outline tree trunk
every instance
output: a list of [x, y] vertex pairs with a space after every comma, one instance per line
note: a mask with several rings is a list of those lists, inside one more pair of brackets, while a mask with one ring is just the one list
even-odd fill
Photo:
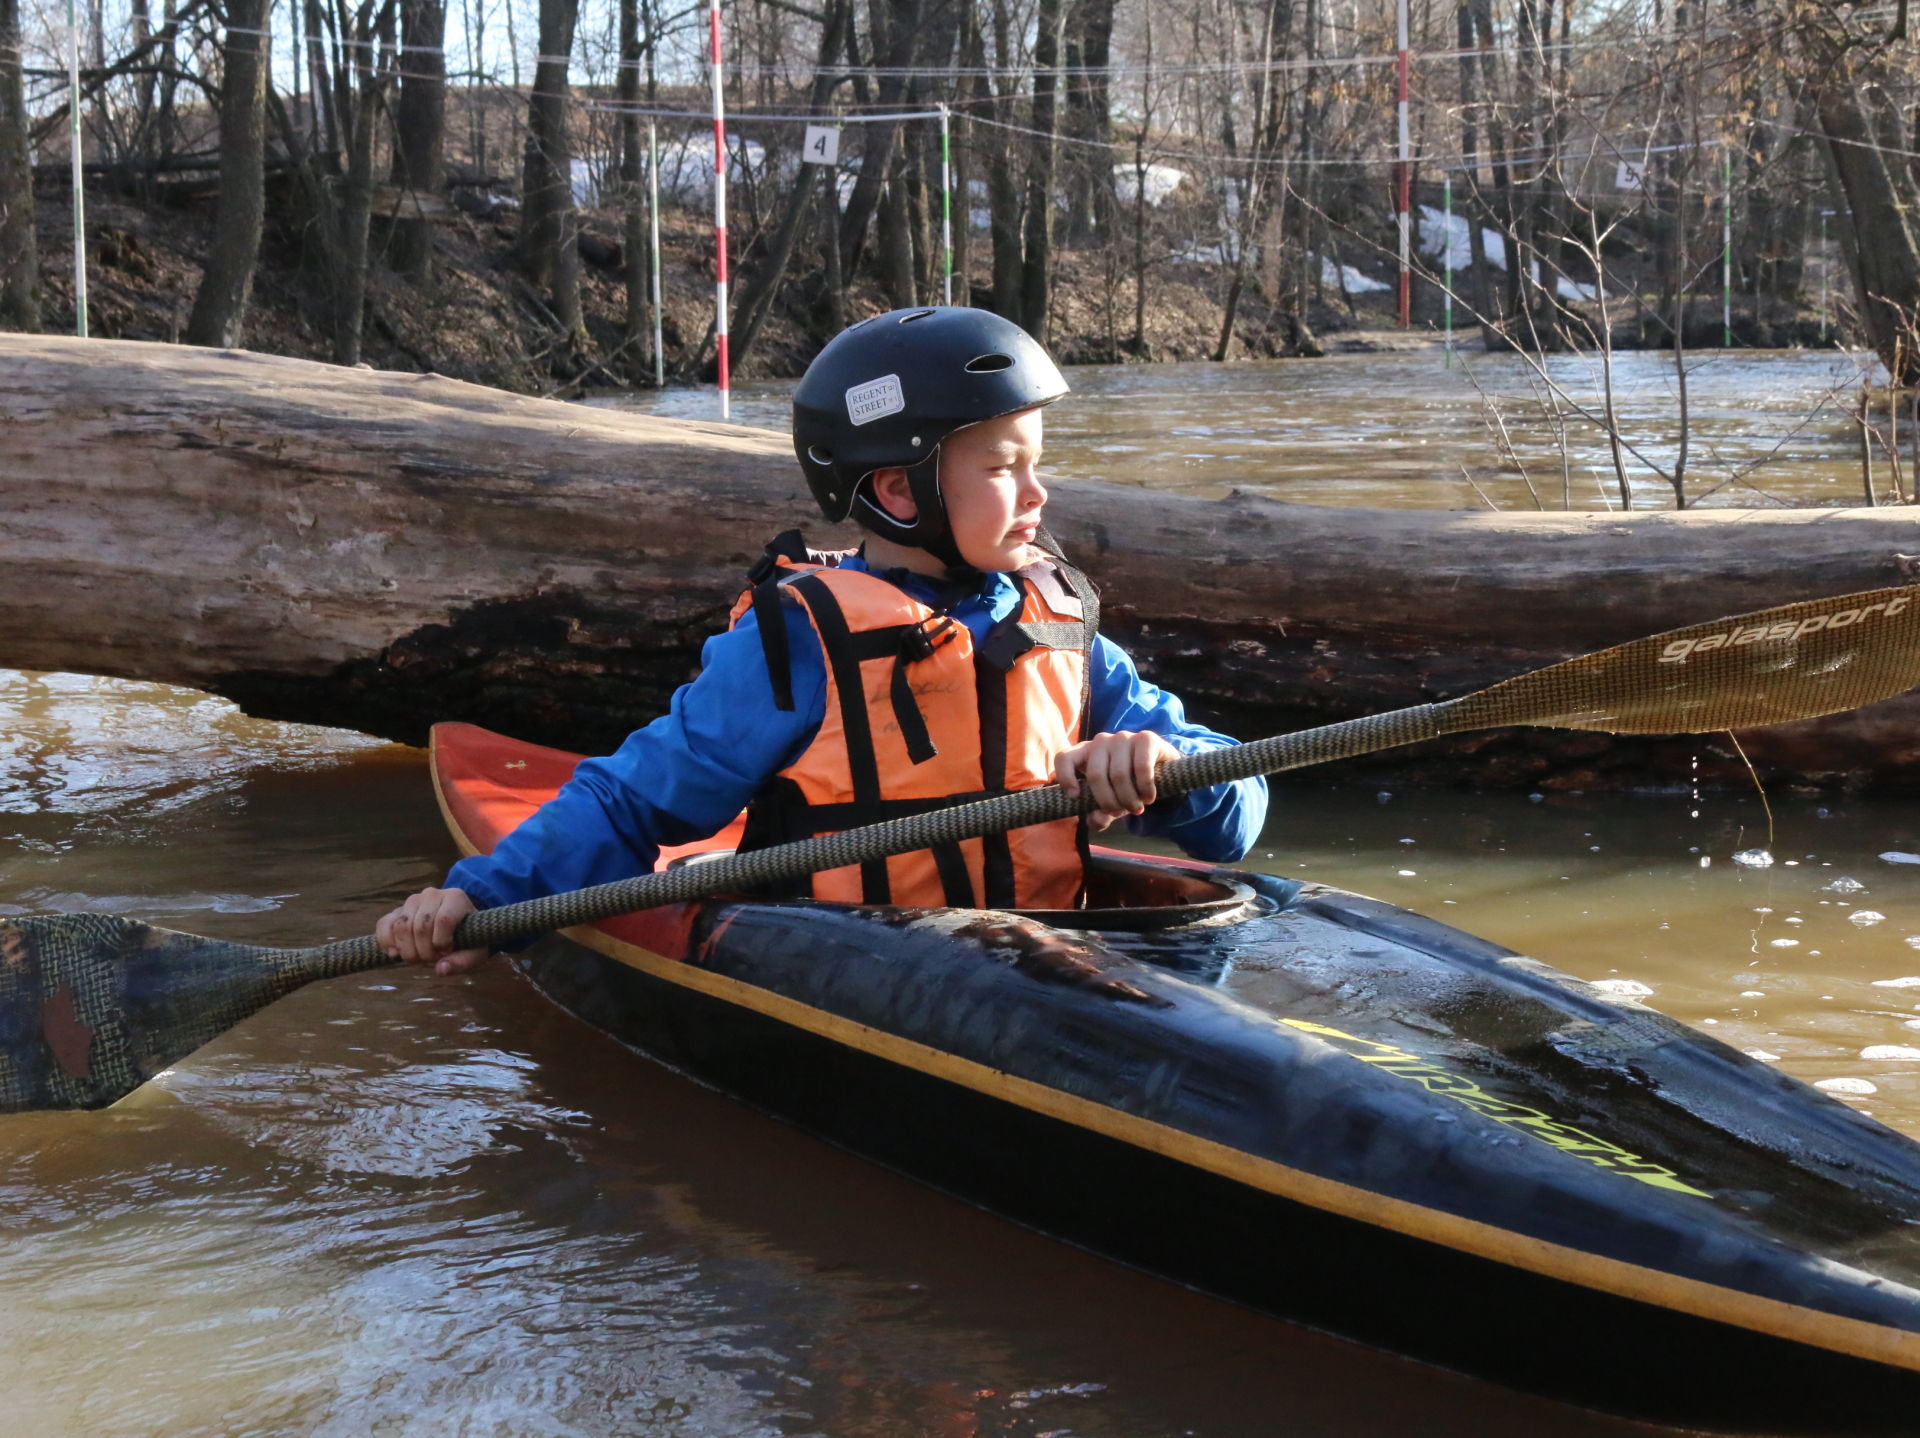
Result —
[[972, 266], [976, 127], [972, 124], [976, 105], [987, 91], [983, 77], [985, 54], [981, 7], [973, 3], [963, 8], [958, 46], [961, 75], [956, 81], [952, 127], [952, 171], [950, 175], [953, 237], [954, 302], [959, 305], [972, 305]]
[[[635, 110], [639, 103], [642, 56], [640, 0], [619, 0], [619, 65], [615, 99], [622, 112], [619, 118], [623, 280], [625, 299], [623, 341], [626, 357], [620, 370], [637, 380], [652, 373], [646, 340], [651, 331], [650, 230], [645, 203], [648, 158], [645, 152], [645, 122]], [[649, 23], [644, 45], [649, 53], [655, 40]]]
[[840, 208], [839, 177], [835, 167], [822, 167], [821, 181], [824, 191], [823, 279], [826, 316], [830, 334], [837, 334], [847, 326], [846, 290], [839, 231]]
[[1490, 350], [1498, 347], [1491, 286], [1489, 282], [1485, 242], [1486, 219], [1489, 213], [1480, 183], [1479, 148], [1479, 59], [1474, 53], [1474, 16], [1468, 0], [1458, 0], [1456, 11], [1456, 32], [1459, 60], [1461, 151], [1466, 182], [1462, 198], [1469, 238], [1468, 299], [1482, 335], [1483, 346]]
[[38, 264], [33, 196], [33, 180], [22, 78], [19, 0], [0, 0], [0, 329], [34, 332], [40, 328]]
[[575, 340], [583, 336], [577, 241], [577, 218], [572, 191], [572, 158], [568, 122], [569, 59], [578, 11], [578, 0], [540, 0], [538, 54], [529, 106], [522, 189], [523, 212], [518, 245], [518, 260], [529, 279], [542, 291], [563, 339]]
[[[1542, 351], [1556, 347], [1555, 310], [1548, 296], [1555, 281], [1538, 232], [1544, 189], [1544, 164], [1536, 157], [1523, 166], [1508, 192], [1509, 265], [1518, 341], [1530, 350]], [[1543, 99], [1545, 58], [1540, 10], [1547, 0], [1517, 0], [1515, 11], [1513, 138], [1517, 150], [1537, 156], [1545, 152], [1547, 139]]]
[[878, 215], [880, 243], [879, 266], [881, 280], [893, 308], [907, 308], [916, 304], [914, 265], [915, 258], [909, 214], [906, 175], [907, 165], [902, 146], [895, 144], [890, 160], [888, 181], [882, 196]]
[[[861, 126], [866, 132], [860, 170], [839, 224], [843, 269], [850, 280], [856, 277], [865, 254], [866, 239], [892, 168], [900, 124], [881, 123]], [[902, 72], [913, 64], [922, 21], [922, 0], [873, 0], [868, 9], [875, 37], [874, 51], [885, 54], [874, 98], [882, 113], [899, 109], [908, 83]], [[855, 30], [851, 25], [847, 29], [850, 67], [859, 68]]]
[[[605, 750], [656, 712], [697, 667], [700, 641], [719, 627], [763, 536], [792, 525], [797, 484], [786, 438], [523, 398], [427, 375], [392, 375], [295, 360], [124, 342], [0, 336], [0, 420], [10, 451], [0, 475], [0, 544], [27, 582], [0, 587], [0, 663], [178, 682], [231, 697], [256, 715], [336, 724], [417, 743], [436, 719], [463, 718], [540, 741]], [[1103, 629], [1205, 718], [1248, 737], [1456, 695], [1563, 657], [1722, 614], [1911, 581], [1911, 521], [1901, 509], [1602, 514], [1381, 511], [1288, 505], [1244, 496], [1215, 501], [1085, 481], [1055, 485], [1049, 523], [1106, 591]], [[1708, 782], [1749, 783], [1724, 738], [1630, 739], [1526, 729], [1461, 737], [1360, 761], [1411, 780], [1547, 789], [1686, 781], [1696, 757]], [[1839, 718], [1743, 732], [1742, 742], [1764, 771], [1810, 782], [1920, 788], [1920, 698], [1909, 696]], [[843, 544], [851, 535], [815, 532], [815, 544]]]
[[1496, 291], [1495, 309], [1488, 315], [1495, 329], [1488, 339], [1491, 348], [1496, 334], [1501, 344], [1515, 343], [1514, 328], [1521, 304], [1522, 264], [1513, 218], [1515, 207], [1512, 179], [1508, 163], [1509, 146], [1503, 112], [1510, 107], [1503, 104], [1501, 74], [1490, 0], [1468, 0], [1475, 30], [1475, 46], [1480, 56], [1479, 75], [1483, 105], [1481, 113], [1489, 152], [1493, 198], [1491, 212], [1498, 221], [1506, 258], [1504, 282]]
[[1066, 92], [1069, 121], [1067, 132], [1088, 145], [1079, 152], [1084, 163], [1076, 167], [1078, 182], [1071, 212], [1075, 239], [1096, 239], [1109, 246], [1115, 239], [1116, 202], [1114, 184], [1110, 82], [1107, 73], [1111, 60], [1115, 0], [1084, 0], [1071, 14], [1068, 63], [1075, 75]]
[[1020, 289], [1021, 324], [1044, 345], [1048, 340], [1050, 310], [1054, 195], [1053, 186], [1057, 115], [1057, 70], [1064, 13], [1064, 0], [1038, 0], [1031, 119], [1032, 138], [1028, 174], [1023, 263]]
[[349, 58], [348, 70], [352, 78], [339, 111], [346, 123], [344, 171], [333, 213], [336, 238], [331, 258], [333, 273], [332, 302], [333, 358], [341, 366], [359, 363], [367, 295], [376, 126], [385, 107], [397, 0], [388, 0], [367, 24], [356, 24], [353, 34], [358, 43]]
[[326, 25], [321, 0], [294, 0], [303, 4], [306, 21], [307, 49], [306, 59], [311, 89], [311, 104], [309, 149], [317, 155], [337, 156], [340, 148], [340, 117], [337, 107], [337, 96], [326, 46]]
[[264, 216], [265, 100], [269, 60], [268, 38], [264, 35], [270, 11], [270, 0], [228, 0], [229, 29], [221, 94], [220, 143], [220, 178], [213, 237], [208, 258], [185, 333], [188, 344], [238, 348], [243, 342], [246, 312], [259, 251]]
[[[767, 316], [771, 313], [780, 286], [788, 268], [815, 192], [815, 166], [796, 164], [794, 180], [767, 255], [738, 297], [731, 354], [734, 367], [742, 366]], [[823, 22], [809, 98], [808, 114], [824, 115], [837, 79], [831, 72], [833, 59], [842, 44], [841, 27], [851, 21], [851, 0], [831, 0]]]
[[[177, 143], [177, 109], [178, 67], [168, 64], [165, 74], [159, 77], [156, 104], [154, 146], [155, 154], [164, 157], [173, 153]], [[162, 29], [172, 35], [178, 14], [176, 0], [165, 0], [162, 12]], [[167, 51], [170, 55], [173, 41], [169, 38]]]
[[[1011, 136], [1003, 129], [996, 131], [988, 163], [988, 186], [991, 244], [991, 308], [997, 314], [1016, 323], [1023, 323], [1021, 294], [1022, 248], [1019, 192], [1013, 170]], [[992, 0], [996, 61], [994, 87], [993, 118], [1003, 125], [1012, 123], [1016, 65], [1008, 0]]]
[[[402, 65], [394, 119], [395, 133], [393, 182], [405, 192], [440, 199], [445, 181], [444, 148], [446, 89], [445, 39], [446, 29], [446, 0], [401, 0]], [[433, 221], [421, 216], [408, 216], [404, 199], [400, 218], [395, 219], [391, 257], [394, 270], [420, 281], [430, 278], [433, 247]]]
[[1915, 315], [1920, 312], [1920, 243], [1911, 216], [1911, 207], [1920, 201], [1920, 194], [1888, 165], [1888, 158], [1873, 136], [1859, 87], [1865, 80], [1835, 61], [1812, 87], [1814, 104], [1847, 205], [1855, 243], [1849, 247], [1862, 317], [1872, 346], [1899, 386], [1920, 383], [1920, 345], [1915, 344]]

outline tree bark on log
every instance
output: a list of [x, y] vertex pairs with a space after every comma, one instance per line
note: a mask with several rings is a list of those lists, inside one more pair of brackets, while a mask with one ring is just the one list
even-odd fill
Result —
[[[541, 741], [603, 751], [662, 710], [724, 618], [763, 536], [802, 523], [819, 546], [853, 541], [816, 523], [786, 439], [776, 434], [518, 397], [433, 376], [388, 374], [258, 355], [110, 341], [0, 334], [0, 545], [13, 581], [0, 589], [0, 664], [171, 681], [228, 696], [256, 715], [338, 725], [417, 743], [434, 720], [461, 718]], [[1545, 514], [1312, 508], [1239, 495], [1212, 501], [1085, 481], [1055, 487], [1049, 523], [1104, 590], [1103, 629], [1203, 717], [1248, 738], [1469, 692], [1506, 676], [1653, 632], [1790, 601], [1909, 582], [1920, 540], [1909, 509]], [[1410, 781], [1566, 790], [1689, 780], [1748, 782], [1724, 735], [1652, 740], [1523, 729], [1465, 736], [1352, 763]], [[1761, 772], [1825, 786], [1920, 788], [1920, 698], [1912, 694], [1850, 715], [1742, 734]]]

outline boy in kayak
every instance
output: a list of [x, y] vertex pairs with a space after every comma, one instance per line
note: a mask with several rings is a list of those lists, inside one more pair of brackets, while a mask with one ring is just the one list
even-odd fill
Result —
[[745, 849], [766, 846], [1057, 780], [1071, 794], [1092, 793], [1094, 813], [811, 876], [794, 894], [848, 902], [1056, 909], [1081, 903], [1087, 835], [1123, 818], [1133, 832], [1170, 838], [1195, 858], [1228, 863], [1244, 855], [1265, 820], [1265, 780], [1242, 780], [1160, 802], [1153, 777], [1160, 762], [1233, 741], [1186, 718], [1180, 700], [1141, 678], [1126, 653], [1097, 633], [1098, 599], [1090, 583], [1060, 556], [1040, 523], [1047, 492], [1038, 478], [1043, 408], [1069, 391], [1056, 365], [1020, 327], [980, 309], [938, 308], [887, 312], [843, 331], [811, 363], [794, 396], [793, 443], [812, 492], [828, 521], [855, 520], [867, 533], [861, 550], [821, 555], [783, 534], [752, 573], [729, 630], [705, 644], [701, 676], [675, 694], [668, 714], [633, 734], [613, 756], [583, 761], [566, 787], [487, 855], [461, 860], [442, 887], [422, 890], [379, 921], [376, 935], [392, 956], [458, 974], [482, 960], [485, 950], [452, 950], [452, 933], [468, 912], [649, 872], [661, 846], [709, 838], [746, 809]]

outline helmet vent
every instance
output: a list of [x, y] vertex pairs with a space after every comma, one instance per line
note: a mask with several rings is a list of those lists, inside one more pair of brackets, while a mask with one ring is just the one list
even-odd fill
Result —
[[1014, 361], [1012, 357], [1003, 353], [991, 353], [976, 357], [965, 365], [964, 369], [971, 373], [992, 373], [1012, 368]]
[[903, 315], [897, 323], [904, 324], [929, 317], [935, 313], [932, 309], [922, 309]]
[[807, 456], [810, 461], [820, 466], [830, 466], [834, 462], [832, 453], [822, 446], [815, 444], [808, 447]]

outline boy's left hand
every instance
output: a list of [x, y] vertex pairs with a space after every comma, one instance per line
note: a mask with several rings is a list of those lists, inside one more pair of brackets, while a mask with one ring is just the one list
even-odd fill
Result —
[[1181, 752], [1160, 735], [1145, 730], [1102, 734], [1058, 754], [1055, 761], [1056, 778], [1067, 795], [1078, 796], [1084, 784], [1097, 806], [1089, 816], [1091, 827], [1096, 831], [1106, 830], [1116, 819], [1141, 813], [1158, 798], [1154, 772], [1162, 762], [1181, 757]]

